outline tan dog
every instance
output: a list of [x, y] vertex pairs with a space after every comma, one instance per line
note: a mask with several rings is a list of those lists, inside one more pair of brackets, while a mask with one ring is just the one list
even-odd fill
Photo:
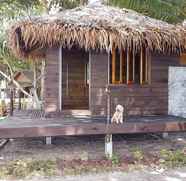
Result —
[[121, 123], [122, 125], [123, 121], [123, 117], [124, 107], [121, 105], [117, 105], [116, 107], [116, 111], [113, 116], [111, 120], [111, 123], [117, 123], [117, 124]]

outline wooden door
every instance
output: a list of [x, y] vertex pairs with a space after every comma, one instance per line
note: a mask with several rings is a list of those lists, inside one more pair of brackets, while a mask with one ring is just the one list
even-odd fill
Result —
[[63, 82], [62, 86], [63, 92], [62, 91], [63, 99], [63, 109], [88, 109], [89, 101], [89, 96], [88, 67], [88, 60], [89, 56], [88, 55], [85, 51], [74, 49], [70, 50], [64, 50], [63, 53], [63, 68], [62, 72]]

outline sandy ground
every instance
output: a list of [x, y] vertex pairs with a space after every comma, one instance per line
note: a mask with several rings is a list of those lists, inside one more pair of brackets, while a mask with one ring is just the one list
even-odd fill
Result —
[[[0, 163], [6, 162], [10, 160], [25, 159], [29, 158], [38, 159], [54, 159], [58, 158], [67, 160], [76, 159], [81, 159], [85, 160], [90, 159], [98, 159], [104, 157], [104, 136], [85, 136], [81, 137], [61, 137], [53, 138], [53, 145], [46, 145], [43, 138], [31, 139], [16, 139], [11, 141], [2, 149], [0, 149]], [[132, 149], [137, 148], [142, 149], [144, 153], [148, 152], [153, 154], [158, 152], [163, 149], [169, 149], [174, 150], [179, 149], [186, 148], [186, 134], [171, 134], [167, 139], [163, 139], [156, 135], [140, 135], [142, 134], [136, 135], [117, 135], [113, 136], [114, 153], [121, 156], [124, 155], [130, 155]]]
[[[34, 159], [55, 159], [57, 158], [69, 160], [76, 159], [83, 159], [83, 160], [104, 158], [104, 136], [84, 136], [82, 137], [61, 137], [53, 138], [53, 145], [48, 145], [44, 144], [44, 138], [31, 139], [16, 139], [9, 141], [7, 145], [2, 149], [0, 149], [0, 164], [5, 163], [8, 161], [13, 160], [33, 158]], [[115, 135], [113, 138], [114, 149], [114, 153], [121, 156], [124, 155], [130, 155], [132, 149], [137, 148], [142, 149], [144, 153], [159, 153], [163, 149], [167, 149], [174, 150], [186, 148], [186, 133], [180, 133], [178, 134], [170, 134], [168, 138], [164, 139], [159, 135], [147, 135], [142, 134], [138, 135]], [[167, 171], [161, 170], [149, 170], [145, 169], [141, 171], [132, 171], [128, 173], [115, 172], [113, 173], [104, 173], [96, 175], [88, 175], [80, 176], [64, 177], [42, 178], [34, 178], [31, 180], [50, 181], [48, 180], [57, 181], [61, 180], [66, 181], [121, 181], [153, 181], [156, 179], [159, 181], [186, 181], [186, 168], [180, 168], [172, 170]]]
[[123, 173], [121, 172], [106, 173], [96, 174], [92, 174], [76, 176], [60, 177], [45, 178], [41, 177], [37, 177], [30, 179], [32, 180], [23, 179], [26, 181], [39, 181], [37, 180], [44, 181], [156, 181], [154, 180], [163, 181], [186, 181], [186, 168], [178, 168], [178, 169], [163, 171], [164, 170], [155, 171], [151, 170], [135, 171]]

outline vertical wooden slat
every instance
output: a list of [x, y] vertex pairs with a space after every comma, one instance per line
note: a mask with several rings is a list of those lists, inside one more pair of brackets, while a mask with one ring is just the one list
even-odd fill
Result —
[[111, 72], [110, 67], [110, 59], [112, 56], [109, 52], [108, 54], [108, 64], [107, 68], [108, 66], [108, 71], [107, 76], [108, 80], [107, 78], [108, 86], [110, 83], [110, 70]]
[[141, 48], [140, 57], [140, 84], [143, 84], [143, 48]]
[[66, 95], [68, 98], [69, 94], [69, 64], [67, 62], [66, 69]]
[[146, 49], [145, 50], [145, 70], [146, 68], [145, 73], [145, 82], [148, 83], [148, 57]]
[[92, 58], [91, 51], [89, 51], [89, 63], [88, 61], [89, 67], [89, 73], [88, 71], [89, 75], [89, 110], [91, 110], [91, 102], [92, 98], [91, 97], [91, 93], [92, 79], [92, 64], [91, 66], [92, 62]]
[[127, 59], [126, 58], [124, 49], [121, 50], [122, 54], [122, 65], [121, 63], [122, 71], [122, 75], [121, 73], [122, 79], [122, 83], [126, 83], [127, 77], [126, 79], [127, 73], [127, 67], [126, 63]]
[[123, 66], [124, 58], [123, 51], [121, 48], [120, 55], [120, 81], [119, 79], [120, 83], [123, 83]]
[[130, 52], [127, 48], [127, 78], [126, 82], [128, 85], [129, 81], [129, 70], [130, 56]]
[[108, 63], [107, 70], [108, 72], [107, 83], [106, 87], [107, 91], [106, 89], [107, 93], [107, 124], [111, 123], [110, 122], [111, 114], [111, 104], [110, 89], [109, 85], [110, 83], [110, 55], [108, 52]]
[[59, 73], [59, 111], [62, 111], [62, 46], [60, 46], [59, 49], [59, 71], [58, 69]]
[[133, 63], [133, 83], [135, 83], [135, 52], [133, 47], [132, 57]]
[[151, 84], [151, 63], [152, 65], [151, 55], [149, 51], [147, 51], [148, 63], [148, 84]]
[[10, 88], [10, 116], [13, 116], [14, 106], [14, 90], [13, 92], [14, 88]]
[[115, 73], [116, 70], [116, 51], [115, 46], [113, 46], [112, 51], [112, 83], [115, 83], [116, 77], [115, 78], [116, 72]]
[[21, 110], [22, 105], [21, 104], [21, 92], [22, 91], [18, 90], [18, 110]]
[[46, 98], [44, 98], [45, 84], [45, 75], [46, 77], [45, 72], [45, 65], [46, 67], [45, 63], [46, 64], [45, 60], [42, 60], [41, 71], [41, 89], [40, 93], [42, 104], [43, 107], [44, 103], [44, 99]]

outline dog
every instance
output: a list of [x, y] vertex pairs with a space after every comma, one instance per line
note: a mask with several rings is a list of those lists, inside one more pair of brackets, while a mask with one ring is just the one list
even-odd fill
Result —
[[123, 119], [124, 107], [121, 105], [117, 105], [116, 107], [116, 111], [113, 116], [111, 120], [111, 123], [115, 123], [120, 124], [118, 123], [122, 124], [123, 123]]

